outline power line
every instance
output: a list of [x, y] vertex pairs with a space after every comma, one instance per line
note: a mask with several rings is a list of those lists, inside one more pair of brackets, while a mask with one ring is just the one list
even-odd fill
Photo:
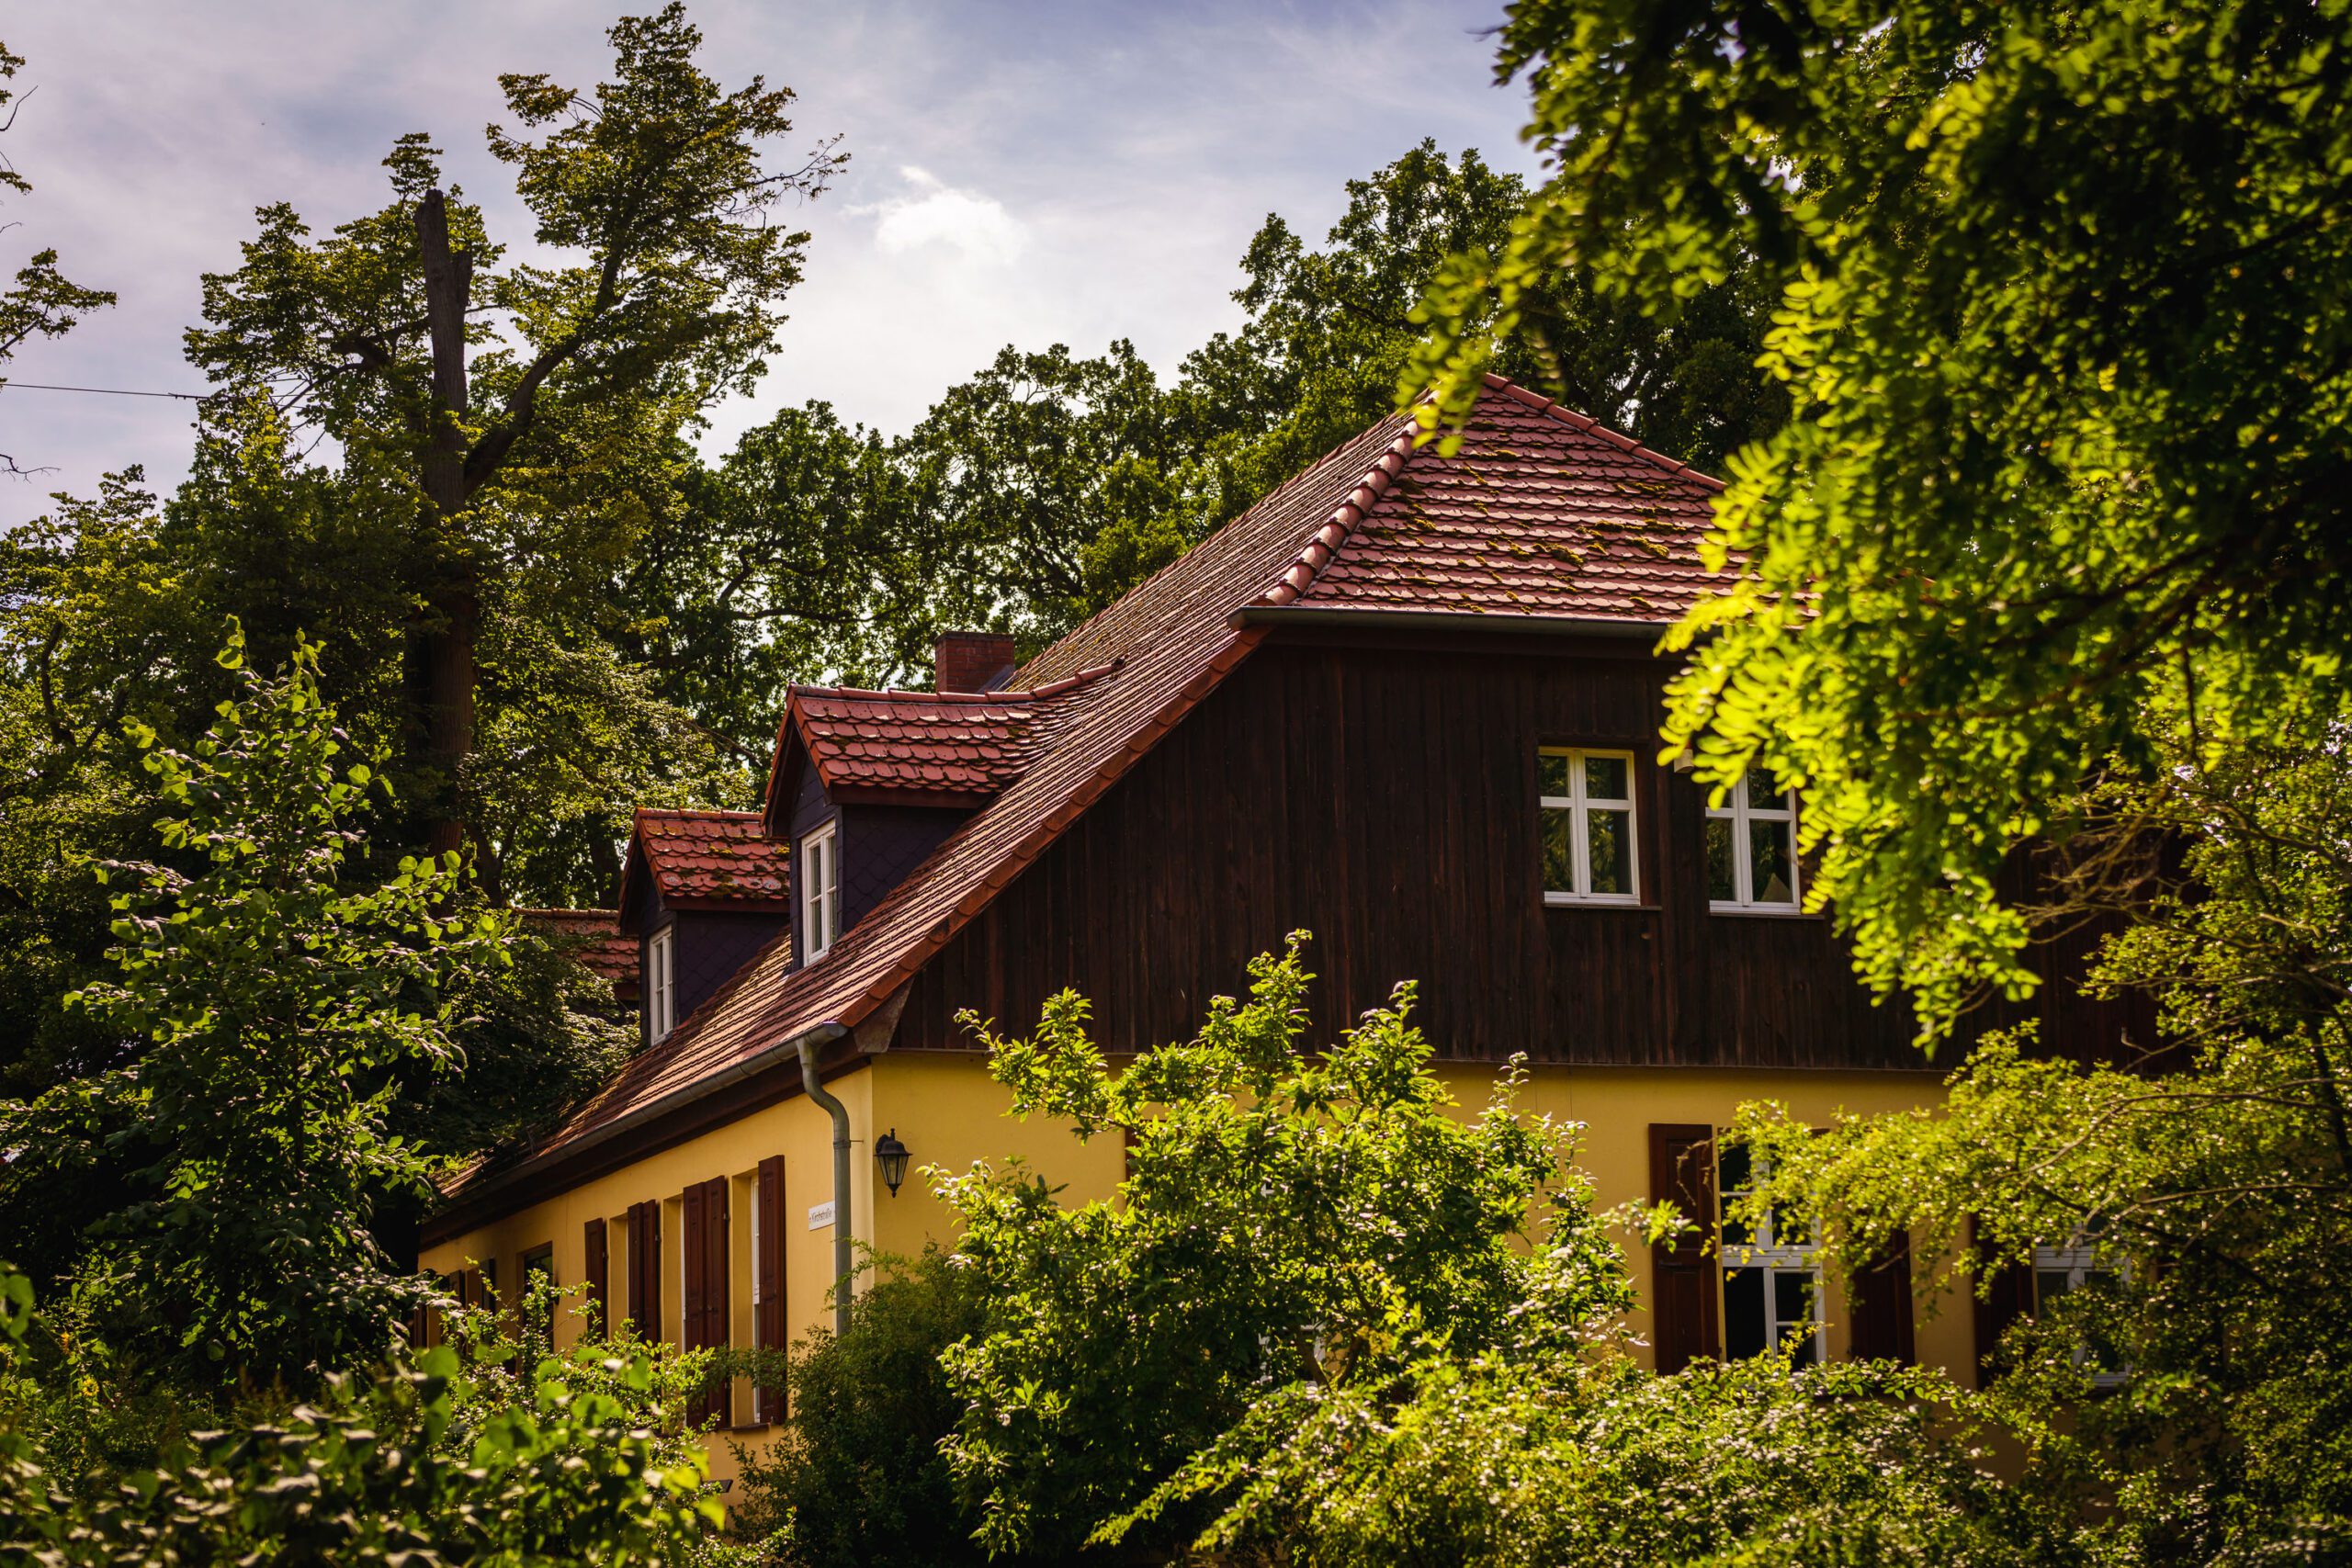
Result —
[[191, 400], [204, 400], [209, 394], [193, 394], [165, 391], [152, 391], [32, 383], [11, 379], [0, 379], [0, 391], [10, 389], [39, 389], [104, 395], [131, 396]]

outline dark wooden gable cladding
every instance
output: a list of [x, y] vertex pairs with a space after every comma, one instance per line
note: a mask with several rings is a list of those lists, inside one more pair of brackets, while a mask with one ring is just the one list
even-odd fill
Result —
[[[1046, 998], [1067, 984], [1092, 998], [1100, 1043], [1115, 1055], [1192, 1033], [1212, 997], [1244, 987], [1246, 961], [1300, 927], [1313, 931], [1314, 1029], [1334, 1034], [1405, 978], [1419, 981], [1419, 1021], [1442, 1055], [1585, 1064], [1922, 1068], [1902, 1010], [1870, 1006], [1824, 919], [1711, 914], [1703, 875], [1704, 793], [1695, 781], [1654, 763], [1668, 664], [1641, 638], [1425, 636], [1410, 645], [1291, 630], [1264, 646], [987, 907], [915, 978], [898, 1036], [902, 1047], [968, 1046], [953, 1017], [967, 1005], [1009, 1028], [1033, 1023]], [[1634, 751], [1642, 906], [1553, 908], [1544, 904], [1538, 846], [1537, 748], [1579, 742]]]
[[[719, 1177], [688, 1186], [683, 1195], [681, 1345], [687, 1349], [725, 1348], [729, 1342], [729, 1223], [727, 1178]], [[689, 1400], [687, 1420], [695, 1427], [715, 1417], [722, 1427], [729, 1422], [730, 1385], [723, 1381]]]

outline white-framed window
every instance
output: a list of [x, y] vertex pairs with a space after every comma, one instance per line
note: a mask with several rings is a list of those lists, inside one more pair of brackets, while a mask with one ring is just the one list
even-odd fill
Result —
[[[2107, 1289], [2129, 1277], [2128, 1266], [2105, 1254], [2086, 1237], [2077, 1236], [2063, 1247], [2036, 1246], [2034, 1256], [2034, 1305], [2038, 1314], [2062, 1298], [2089, 1289]], [[2074, 1354], [2076, 1366], [2086, 1366], [2093, 1387], [2116, 1388], [2127, 1381], [2127, 1371], [2119, 1355], [2094, 1336]]]
[[1800, 908], [1800, 875], [1796, 839], [1795, 792], [1779, 787], [1770, 775], [1752, 770], [1733, 785], [1723, 805], [1709, 807], [1705, 827], [1705, 852], [1711, 908], [1718, 910], [1794, 910]]
[[1632, 751], [1572, 748], [1542, 748], [1538, 756], [1541, 842], [1545, 903], [1635, 903], [1639, 899], [1634, 797], [1634, 757]]
[[1735, 1217], [1735, 1207], [1751, 1193], [1757, 1170], [1749, 1149], [1719, 1137], [1718, 1189], [1721, 1209], [1724, 1348], [1727, 1358], [1751, 1357], [1781, 1345], [1789, 1347], [1796, 1365], [1818, 1364], [1824, 1358], [1820, 1275], [1814, 1235], [1772, 1213], [1753, 1227]]
[[647, 941], [644, 985], [650, 1041], [658, 1043], [671, 1032], [675, 1022], [674, 963], [674, 926], [665, 926], [653, 932]]
[[812, 963], [829, 950], [840, 934], [840, 915], [837, 825], [829, 823], [802, 838], [797, 874], [799, 890], [803, 963]]

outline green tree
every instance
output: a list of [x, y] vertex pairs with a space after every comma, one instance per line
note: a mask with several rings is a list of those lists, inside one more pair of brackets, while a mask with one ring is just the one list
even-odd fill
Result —
[[2078, 783], [2118, 752], [2149, 765], [2137, 716], [2155, 687], [2192, 695], [2215, 732], [2249, 738], [2286, 693], [2338, 679], [2352, 625], [2340, 583], [2352, 535], [2352, 324], [2337, 307], [2352, 279], [2352, 231], [2342, 221], [2352, 169], [2352, 16], [2344, 8], [2098, 0], [2084, 5], [1697, 4], [1665, 14], [1630, 0], [1530, 0], [1511, 10], [1498, 69], [1532, 87], [1532, 133], [1554, 171], [1499, 254], [1458, 263], [1427, 311], [1439, 330], [1416, 368], [1443, 379], [1458, 413], [1489, 343], [1565, 271], [1668, 320], [1736, 271], [1761, 268], [1777, 313], [1764, 362], [1795, 400], [1792, 419], [1735, 459], [1717, 520], [1746, 568], [1677, 637], [1693, 660], [1676, 688], [1667, 738], [1719, 784], [1758, 759], [1806, 787], [1817, 897], [1837, 912], [1874, 983], [1909, 986], [1937, 1026], [1984, 982], [2025, 990], [2023, 912], [1996, 897], [1997, 871], [2015, 844], [2053, 831]]
[[616, 77], [586, 94], [526, 73], [499, 78], [519, 133], [492, 125], [488, 138], [558, 262], [505, 267], [475, 208], [441, 191], [436, 152], [421, 133], [403, 137], [388, 160], [394, 201], [317, 241], [289, 205], [266, 207], [238, 271], [205, 279], [205, 325], [188, 333], [189, 358], [234, 392], [270, 399], [296, 427], [317, 429], [401, 487], [416, 542], [404, 582], [419, 598], [405, 671], [413, 795], [439, 851], [483, 839], [470, 780], [487, 603], [506, 581], [537, 565], [543, 576], [610, 555], [610, 532], [640, 525], [640, 467], [712, 401], [757, 380], [808, 238], [776, 221], [779, 201], [819, 194], [840, 159], [824, 147], [796, 166], [770, 168], [764, 147], [788, 131], [790, 91], [753, 82], [729, 93], [695, 64], [701, 39], [674, 0], [655, 17], [624, 18], [611, 29]]
[[[113, 305], [117, 297], [110, 291], [94, 289], [74, 284], [60, 273], [56, 250], [47, 247], [32, 254], [15, 275], [10, 287], [0, 290], [0, 367], [31, 337], [57, 337], [71, 330], [84, 313]], [[12, 127], [25, 96], [8, 85], [26, 62], [0, 42], [0, 131]], [[19, 195], [30, 192], [30, 183], [4, 154], [0, 154], [0, 190]], [[0, 473], [27, 473], [14, 455], [0, 453]]]
[[986, 1330], [989, 1318], [972, 1275], [933, 1247], [917, 1259], [877, 1263], [877, 1277], [853, 1297], [850, 1329], [838, 1337], [821, 1326], [793, 1349], [786, 1377], [787, 1417], [780, 1441], [763, 1451], [737, 1449], [744, 1492], [730, 1506], [729, 1528], [792, 1568], [869, 1568], [983, 1562], [989, 1558], [972, 1536], [978, 1521], [958, 1496], [940, 1442], [954, 1431], [963, 1407], [939, 1360], [946, 1348]]
[[[367, 763], [340, 761], [345, 744], [318, 691], [315, 650], [300, 646], [288, 674], [272, 681], [243, 671], [243, 696], [222, 704], [213, 731], [185, 753], [140, 735], [166, 810], [159, 836], [202, 866], [193, 875], [154, 862], [112, 863], [116, 978], [89, 983], [73, 998], [103, 1019], [124, 1044], [123, 1056], [29, 1101], [0, 1105], [0, 1135], [14, 1152], [0, 1186], [8, 1211], [29, 1215], [97, 1169], [124, 1183], [120, 1204], [90, 1224], [85, 1265], [108, 1337], [199, 1389], [239, 1379], [304, 1386], [327, 1371], [381, 1355], [397, 1323], [428, 1298], [426, 1282], [401, 1274], [381, 1250], [372, 1226], [386, 1194], [424, 1189], [428, 1156], [389, 1130], [400, 1070], [455, 1064], [447, 987], [503, 957], [504, 919], [467, 910], [456, 861], [407, 861], [385, 882], [353, 886], [343, 878], [363, 840], [352, 822], [379, 782]], [[244, 649], [235, 634], [219, 661], [237, 671]]]
[[2105, 1527], [2123, 1561], [2242, 1562], [2274, 1554], [2324, 1560], [2352, 1551], [2352, 1324], [2342, 1302], [2336, 1261], [2352, 1240], [2352, 1136], [2346, 1134], [2352, 1021], [2352, 863], [2341, 833], [2352, 815], [2352, 773], [2332, 698], [2274, 715], [2274, 735], [2213, 748], [2185, 709], [2143, 719], [2163, 766], [2104, 782], [2088, 793], [2058, 880], [2060, 903], [2120, 923], [2094, 965], [2094, 986], [2154, 995], [2171, 1052], [2120, 1069], [2048, 1059], [2030, 1037], [1981, 1045], [1953, 1076], [1945, 1113], [1859, 1120], [1821, 1137], [1761, 1107], [1748, 1127], [1775, 1173], [1763, 1201], [1797, 1205], [1824, 1220], [1833, 1259], [1868, 1258], [1901, 1228], [1917, 1258], [1944, 1258], [1980, 1284], [2041, 1260], [2040, 1308], [2010, 1334], [1998, 1394], [2059, 1472], [2109, 1502]]
[[[1125, 1138], [1133, 1168], [1116, 1200], [1064, 1210], [1042, 1182], [1016, 1167], [936, 1179], [965, 1229], [956, 1255], [990, 1310], [989, 1333], [948, 1348], [944, 1359], [965, 1414], [945, 1449], [964, 1495], [981, 1510], [980, 1540], [992, 1551], [1069, 1552], [1136, 1504], [1278, 1390], [1303, 1385], [1336, 1389], [1392, 1373], [1422, 1338], [1464, 1358], [1525, 1335], [1532, 1300], [1548, 1305], [1542, 1321], [1573, 1323], [1626, 1304], [1623, 1268], [1563, 1164], [1565, 1132], [1512, 1109], [1513, 1074], [1481, 1115], [1463, 1121], [1430, 1068], [1430, 1045], [1409, 1022], [1410, 987], [1317, 1056], [1303, 1050], [1304, 935], [1252, 964], [1250, 999], [1218, 998], [1196, 1039], [1148, 1052], [1114, 1076], [1086, 1034], [1087, 1004], [1069, 992], [1049, 1002], [1033, 1038], [1001, 1039], [976, 1024], [1018, 1112], [1067, 1118], [1079, 1139]], [[1153, 1526], [1182, 1531], [1196, 1506]]]
[[2048, 1564], [2085, 1561], [2070, 1517], [1989, 1474], [1973, 1442], [1989, 1435], [1971, 1400], [1934, 1372], [1867, 1362], [1794, 1370], [1778, 1357], [1699, 1364], [1664, 1379], [1596, 1348], [1608, 1341], [1594, 1324], [1583, 1347], [1479, 1355], [1420, 1354], [1393, 1376], [1328, 1390], [1297, 1384], [1263, 1402], [1233, 1435], [1181, 1473], [1156, 1502], [1213, 1488], [1232, 1500], [1193, 1544], [1199, 1556], [1216, 1562], [1286, 1562], [1328, 1568], [1411, 1562], [1500, 1567], [1535, 1562], [1593, 1564]]
[[326, 1378], [314, 1402], [187, 1438], [116, 1486], [76, 1493], [57, 1472], [59, 1428], [36, 1419], [32, 1345], [41, 1326], [26, 1278], [0, 1271], [0, 1559], [56, 1564], [291, 1562], [539, 1564], [729, 1564], [745, 1560], [716, 1537], [721, 1509], [704, 1483], [705, 1456], [681, 1416], [702, 1357], [627, 1340], [585, 1342], [565, 1357], [501, 1341], [491, 1314], [455, 1316], [454, 1342], [360, 1374]]
[[[1232, 516], [1392, 409], [1423, 335], [1416, 309], [1455, 254], [1502, 253], [1529, 196], [1520, 177], [1493, 170], [1473, 148], [1453, 160], [1428, 141], [1367, 177], [1348, 182], [1348, 206], [1319, 250], [1310, 248], [1280, 215], [1269, 215], [1241, 261], [1249, 280], [1234, 296], [1250, 318], [1235, 334], [1218, 334], [1186, 360], [1179, 396], [1216, 472], [1212, 523]], [[1672, 321], [1659, 320], [1604, 290], [1581, 268], [1554, 268], [1528, 286], [1507, 318], [1487, 302], [1465, 304], [1462, 330], [1486, 333], [1493, 367], [1675, 457], [1713, 469], [1745, 442], [1769, 434], [1787, 414], [1788, 394], [1757, 367], [1774, 296], [1768, 274], [1736, 265]]]

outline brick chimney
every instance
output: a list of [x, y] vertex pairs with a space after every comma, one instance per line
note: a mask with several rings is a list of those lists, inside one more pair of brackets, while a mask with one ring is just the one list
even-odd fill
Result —
[[1002, 688], [1018, 665], [1012, 636], [967, 631], [950, 631], [940, 634], [935, 644], [935, 690], [942, 693], [978, 693]]

